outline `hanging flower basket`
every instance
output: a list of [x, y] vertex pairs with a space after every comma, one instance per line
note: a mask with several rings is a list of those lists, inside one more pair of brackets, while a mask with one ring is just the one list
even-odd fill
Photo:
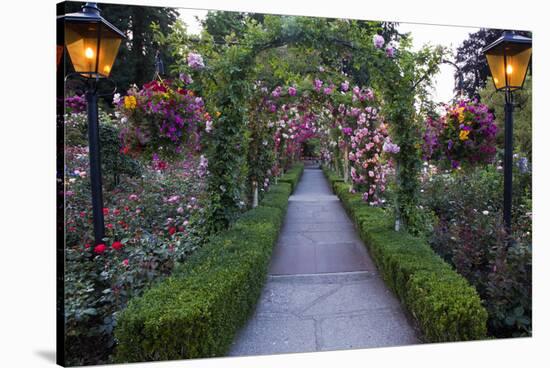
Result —
[[446, 161], [454, 169], [464, 165], [474, 165], [482, 163], [491, 163], [496, 153], [496, 136], [498, 129], [494, 121], [494, 116], [486, 105], [472, 101], [463, 100], [454, 105], [446, 107], [446, 114], [437, 119], [429, 118], [426, 122], [426, 131], [424, 135], [424, 141], [423, 150], [425, 159]]
[[120, 119], [123, 127], [122, 138], [126, 152], [133, 153], [145, 153], [151, 156], [154, 152], [166, 156], [174, 156], [186, 150], [199, 150], [201, 133], [212, 125], [210, 115], [206, 112], [203, 99], [190, 90], [169, 80], [153, 81], [144, 85], [142, 89], [131, 88], [125, 97], [115, 96], [116, 114]]

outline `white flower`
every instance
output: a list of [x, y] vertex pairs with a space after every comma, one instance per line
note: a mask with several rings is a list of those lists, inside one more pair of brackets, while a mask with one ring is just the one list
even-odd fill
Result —
[[481, 213], [483, 213], [483, 215], [489, 215], [489, 211], [485, 210]]
[[115, 93], [113, 97], [113, 103], [115, 104], [119, 104], [120, 100], [121, 102], [121, 97], [120, 93]]
[[212, 125], [212, 121], [207, 121], [206, 124], [205, 130], [208, 134], [209, 133], [211, 132], [213, 128]]

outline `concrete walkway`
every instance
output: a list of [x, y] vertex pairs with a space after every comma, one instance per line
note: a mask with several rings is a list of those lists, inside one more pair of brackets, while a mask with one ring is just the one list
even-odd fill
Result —
[[284, 225], [272, 258], [268, 280], [254, 314], [236, 338], [229, 355], [234, 356], [272, 354], [403, 345], [419, 343], [417, 338], [398, 301], [384, 284], [356, 231], [338, 199], [332, 192], [321, 170], [317, 169], [306, 169], [300, 183], [291, 197]]

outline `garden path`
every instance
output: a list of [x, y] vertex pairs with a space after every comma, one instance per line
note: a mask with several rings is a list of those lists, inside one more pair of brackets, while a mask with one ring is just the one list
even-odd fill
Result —
[[294, 193], [289, 199], [289, 207], [280, 236], [272, 257], [268, 279], [254, 313], [246, 325], [239, 333], [231, 349], [229, 356], [257, 355], [390, 346], [419, 343], [414, 330], [396, 298], [383, 282], [364, 245], [338, 199], [332, 192], [321, 170], [306, 168], [302, 178]]

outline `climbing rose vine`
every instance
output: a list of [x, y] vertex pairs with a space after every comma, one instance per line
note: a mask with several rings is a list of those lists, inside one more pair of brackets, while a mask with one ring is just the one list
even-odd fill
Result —
[[354, 132], [351, 138], [351, 146], [352, 150], [349, 154], [349, 159], [352, 163], [351, 171], [351, 175], [354, 185], [354, 190], [362, 192], [363, 200], [373, 205], [382, 203], [381, 195], [386, 189], [388, 173], [393, 167], [392, 161], [388, 161], [384, 162], [383, 157], [384, 153], [391, 154], [399, 152], [399, 146], [391, 142], [386, 126], [383, 122], [376, 126], [376, 115], [371, 113], [367, 120], [359, 119], [358, 123], [359, 127]]
[[191, 69], [198, 70], [204, 68], [204, 62], [202, 56], [199, 54], [192, 52], [188, 54], [187, 59], [188, 65]]

